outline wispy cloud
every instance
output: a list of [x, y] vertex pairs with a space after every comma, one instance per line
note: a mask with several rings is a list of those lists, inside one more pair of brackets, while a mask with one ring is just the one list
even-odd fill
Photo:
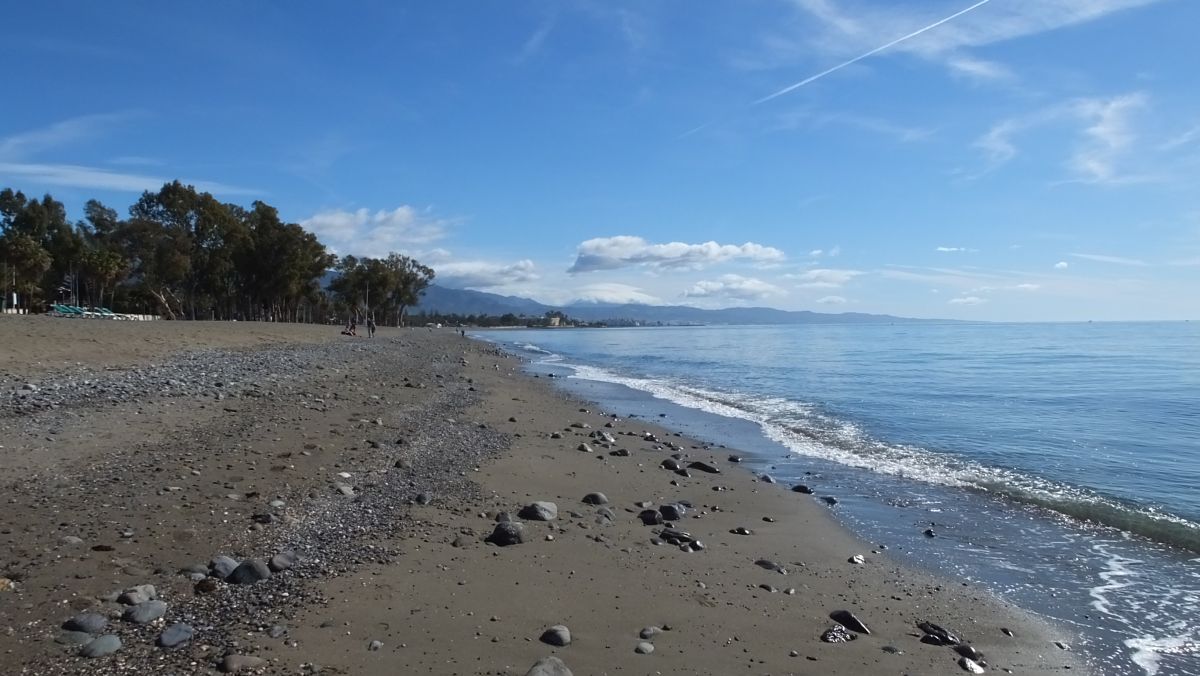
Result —
[[1123, 171], [1122, 163], [1132, 153], [1137, 136], [1132, 118], [1149, 107], [1149, 99], [1142, 91], [1105, 98], [1081, 98], [1045, 107], [1027, 114], [998, 121], [972, 144], [985, 155], [988, 166], [974, 178], [994, 170], [1017, 157], [1020, 151], [1017, 145], [1017, 137], [1037, 129], [1051, 126], [1074, 127], [1076, 145], [1065, 160], [1071, 182], [1102, 184], [1122, 184], [1155, 180], [1151, 175]]
[[1069, 268], [1069, 263], [1065, 261], [1060, 261], [1055, 263], [1053, 267], [1058, 270], [1064, 270]]
[[394, 251], [410, 251], [413, 247], [431, 243], [443, 238], [451, 221], [435, 216], [430, 208], [420, 209], [407, 205], [403, 205], [393, 210], [381, 210], [373, 212], [363, 207], [355, 211], [331, 210], [319, 212], [300, 222], [302, 226], [316, 234], [331, 250], [340, 255], [348, 254], [380, 257]]
[[[10, 163], [0, 162], [0, 177], [49, 185], [129, 192], [137, 192], [160, 189], [162, 185], [176, 179], [159, 176], [117, 172], [92, 167], [62, 164]], [[261, 195], [262, 191], [215, 182], [180, 178], [181, 182], [192, 185], [199, 190], [220, 195]]]
[[41, 128], [13, 134], [0, 139], [0, 160], [18, 161], [45, 151], [66, 145], [95, 140], [115, 128], [143, 115], [141, 111], [124, 111], [119, 112], [79, 116], [60, 121]]
[[759, 279], [732, 274], [726, 274], [715, 280], [705, 280], [697, 283], [689, 289], [684, 291], [682, 295], [686, 297], [703, 298], [725, 298], [737, 300], [756, 300], [775, 295], [781, 295], [783, 290], [774, 285]]
[[[991, 0], [980, 0], [974, 4], [876, 47], [825, 70], [779, 90], [758, 100], [754, 101], [752, 105], [759, 105], [789, 93], [840, 70], [935, 29], [988, 3]], [[824, 9], [830, 8], [827, 0], [816, 0], [815, 4]], [[846, 22], [840, 22], [842, 26], [847, 26]]]
[[927, 139], [934, 134], [934, 129], [901, 124], [882, 118], [854, 113], [818, 113], [806, 108], [801, 108], [780, 113], [774, 131], [817, 131], [830, 126], [842, 126], [870, 132], [891, 138], [904, 143], [910, 143]]
[[983, 298], [975, 296], [963, 296], [950, 299], [947, 304], [956, 305], [972, 306], [984, 304], [988, 301]]
[[1097, 262], [1107, 263], [1126, 266], [1143, 267], [1149, 264], [1143, 260], [1125, 257], [1108, 255], [1083, 253], [1070, 253], [1069, 255], [1076, 258]]
[[950, 253], [957, 253], [976, 252], [979, 250], [964, 247], [950, 246], [939, 246], [935, 248], [935, 252]]
[[695, 244], [676, 242], [657, 244], [651, 243], [640, 237], [624, 235], [614, 237], [596, 238], [584, 241], [577, 247], [576, 260], [567, 272], [578, 273], [617, 269], [625, 267], [644, 266], [659, 269], [698, 269], [717, 263], [734, 260], [742, 260], [761, 264], [782, 262], [786, 257], [781, 250], [752, 242], [739, 245], [721, 244], [712, 241]]
[[516, 63], [524, 63], [532, 58], [542, 50], [543, 46], [555, 27], [555, 15], [552, 14], [547, 16], [542, 20], [534, 31], [525, 41], [522, 45], [520, 51], [514, 59]]
[[847, 299], [841, 296], [831, 295], [817, 299], [816, 303], [823, 304], [836, 304], [838, 305], [847, 303]]
[[862, 271], [850, 269], [813, 269], [801, 273], [783, 275], [787, 278], [799, 281], [798, 287], [805, 288], [840, 288], [854, 279], [864, 274]]
[[582, 286], [576, 290], [575, 300], [588, 302], [609, 303], [620, 303], [658, 304], [662, 301], [657, 297], [635, 286], [619, 283], [596, 283]]

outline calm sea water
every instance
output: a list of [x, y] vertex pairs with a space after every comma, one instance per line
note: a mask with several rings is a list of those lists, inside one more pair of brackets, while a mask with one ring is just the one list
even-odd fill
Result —
[[935, 324], [498, 331], [478, 334], [530, 359], [532, 371], [566, 376], [557, 382], [615, 412], [644, 415], [710, 442], [732, 446], [754, 454], [754, 471], [768, 471], [780, 481], [801, 481], [840, 501], [831, 511], [849, 527], [912, 562], [987, 587], [999, 596], [1055, 621], [1101, 673], [1200, 674], [1200, 323], [1103, 324]]

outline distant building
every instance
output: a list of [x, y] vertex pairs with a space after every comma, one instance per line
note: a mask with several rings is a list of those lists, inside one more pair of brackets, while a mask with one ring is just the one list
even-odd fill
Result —
[[549, 322], [548, 326], [552, 327], [556, 327], [560, 326], [560, 321], [561, 321], [559, 316], [549, 316]]

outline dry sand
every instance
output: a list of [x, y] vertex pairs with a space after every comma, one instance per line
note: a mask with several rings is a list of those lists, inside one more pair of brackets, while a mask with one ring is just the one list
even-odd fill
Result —
[[[613, 419], [519, 371], [519, 362], [449, 331], [384, 329], [375, 341], [340, 339], [333, 327], [0, 319], [5, 371], [22, 377], [63, 378], [59, 364], [90, 343], [103, 346], [102, 365], [133, 365], [167, 357], [171, 347], [245, 349], [283, 340], [341, 361], [278, 377], [268, 395], [232, 399], [146, 395], [136, 402], [74, 405], [20, 417], [0, 412], [0, 465], [8, 507], [0, 523], [0, 574], [17, 580], [14, 591], [0, 592], [0, 643], [5, 673], [215, 673], [226, 653], [258, 656], [269, 673], [339, 673], [524, 674], [539, 658], [557, 654], [575, 674], [964, 674], [952, 649], [923, 644], [916, 622], [928, 620], [952, 630], [984, 654], [989, 671], [1036, 674], [1085, 672], [1074, 654], [1054, 645], [1070, 636], [972, 587], [909, 569], [841, 529], [813, 497], [764, 483], [726, 459], [735, 449], [710, 450], [639, 419]], [[59, 623], [81, 609], [120, 613], [104, 594], [149, 581], [171, 605], [166, 618], [143, 628], [112, 621], [126, 646], [114, 655], [85, 661], [54, 641]], [[263, 557], [284, 547], [295, 548], [306, 563], [247, 590], [220, 585], [213, 595], [198, 595], [179, 569], [224, 552]], [[676, 525], [704, 543], [702, 552], [651, 542], [661, 528], [641, 525], [639, 501], [659, 506], [683, 500], [695, 505]], [[500, 511], [513, 513], [534, 500], [556, 502], [559, 517], [550, 522], [524, 521], [526, 543], [505, 547], [484, 543]], [[819, 641], [836, 610], [852, 610], [872, 631], [841, 645]], [[182, 619], [195, 623], [196, 640], [171, 652], [151, 646], [162, 626]], [[663, 441], [722, 471], [682, 477], [659, 466], [672, 452]], [[278, 519], [264, 526], [251, 520], [272, 496], [287, 502]], [[545, 628], [569, 626], [571, 645], [556, 648], [538, 640]], [[353, 500], [331, 494], [341, 470], [357, 481]], [[580, 499], [591, 491], [606, 494], [611, 520]], [[659, 627], [650, 655], [634, 652], [646, 627]], [[15, 366], [11, 355], [48, 365], [40, 371]], [[610, 448], [587, 436], [601, 429], [616, 436]], [[318, 546], [306, 534], [321, 533], [337, 546]], [[787, 574], [754, 565], [760, 558], [778, 563]], [[63, 544], [64, 535], [81, 537], [82, 545]], [[19, 388], [21, 379], [9, 378], [0, 388]]]

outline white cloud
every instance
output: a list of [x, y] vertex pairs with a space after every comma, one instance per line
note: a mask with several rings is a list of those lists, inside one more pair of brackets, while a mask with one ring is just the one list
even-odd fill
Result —
[[1069, 263], [1065, 261], [1058, 261], [1053, 267], [1059, 270], [1067, 269], [1069, 267]]
[[393, 251], [403, 251], [441, 239], [444, 235], [449, 222], [433, 216], [429, 209], [419, 210], [406, 204], [390, 211], [382, 210], [373, 212], [363, 207], [355, 211], [333, 210], [319, 212], [299, 224], [314, 233], [333, 251], [340, 255], [356, 255], [382, 257]]
[[16, 160], [38, 152], [68, 144], [91, 140], [105, 133], [113, 127], [135, 118], [139, 113], [130, 111], [124, 112], [80, 116], [57, 122], [42, 128], [0, 138], [0, 159], [9, 160]]
[[634, 286], [618, 283], [598, 283], [581, 286], [577, 291], [576, 300], [586, 302], [610, 303], [619, 304], [631, 303], [646, 304], [661, 304], [660, 299]]
[[844, 304], [848, 301], [843, 296], [830, 295], [832, 296], [826, 296], [819, 299], [816, 302], [820, 304]]
[[1147, 265], [1146, 261], [1125, 257], [1098, 254], [1078, 253], [1072, 253], [1068, 255], [1076, 258], [1098, 262], [1129, 266], [1143, 267]]
[[962, 55], [948, 58], [947, 64], [953, 73], [977, 81], [1009, 81], [1017, 79], [1015, 74], [1003, 64]]
[[[155, 191], [175, 179], [158, 176], [125, 173], [84, 166], [60, 164], [8, 163], [0, 162], [0, 178], [15, 177], [19, 180], [36, 182], [49, 185], [129, 192]], [[194, 187], [199, 191], [228, 196], [262, 194], [257, 190], [208, 181], [200, 181], [180, 178], [180, 182]]]
[[1013, 286], [1013, 288], [1017, 290], [1030, 291], [1035, 291], [1041, 288], [1041, 284], [1029, 283], [1021, 283]]
[[832, 258], [840, 256], [841, 250], [840, 246], [835, 246], [828, 252], [828, 256]]
[[979, 305], [987, 302], [986, 299], [975, 296], [964, 296], [962, 297], [957, 297], [949, 300], [948, 303], [952, 305], [963, 305], [970, 306]]
[[814, 249], [809, 252], [809, 257], [820, 257], [825, 252], [821, 249]]
[[[893, 49], [945, 64], [955, 72], [979, 79], [1004, 79], [1008, 71], [1001, 65], [980, 60], [969, 54], [974, 48], [1086, 23], [1120, 11], [1152, 4], [1159, 0], [1027, 0], [1016, 2], [991, 2], [953, 20], [896, 45]], [[793, 0], [794, 4], [815, 20], [817, 30], [810, 24], [801, 26], [799, 36], [771, 36], [770, 49], [790, 61], [802, 52], [795, 47], [796, 41], [804, 41], [822, 51], [838, 56], [850, 56], [910, 33], [964, 8], [965, 3], [947, 0], [912, 3], [869, 3], [864, 0]]]
[[971, 249], [963, 247], [956, 247], [938, 246], [934, 251], [941, 252], [977, 252], [977, 249]]
[[1119, 171], [1120, 166], [1132, 151], [1137, 136], [1133, 127], [1134, 116], [1148, 107], [1148, 98], [1144, 93], [1137, 92], [1108, 98], [1081, 98], [1049, 106], [1023, 116], [1006, 119], [995, 124], [972, 144], [986, 156], [989, 164], [985, 172], [993, 170], [1015, 158], [1020, 152], [1016, 144], [1016, 137], [1031, 130], [1052, 125], [1077, 125], [1077, 141], [1065, 163], [1073, 181], [1085, 183], [1118, 184], [1150, 181], [1152, 177]]
[[707, 280], [699, 282], [682, 294], [686, 297], [707, 298], [719, 297], [742, 300], [755, 300], [783, 293], [782, 289], [767, 282], [754, 278], [749, 278], [734, 274], [722, 275], [718, 280]]
[[513, 263], [506, 264], [484, 261], [456, 261], [439, 264], [434, 266], [438, 283], [453, 288], [464, 288], [481, 290], [496, 289], [537, 280], [539, 277], [531, 260], [525, 259]]
[[842, 269], [813, 269], [803, 273], [784, 275], [790, 279], [794, 279], [800, 282], [799, 286], [803, 288], [839, 288], [864, 273], [858, 270]]
[[568, 272], [577, 273], [616, 269], [633, 266], [646, 266], [659, 269], [698, 269], [712, 264], [734, 260], [745, 260], [761, 264], [782, 262], [786, 256], [781, 250], [751, 242], [740, 245], [720, 244], [712, 241], [696, 244], [677, 242], [653, 244], [640, 237], [624, 235], [612, 237], [589, 239], [578, 245], [576, 259]]

